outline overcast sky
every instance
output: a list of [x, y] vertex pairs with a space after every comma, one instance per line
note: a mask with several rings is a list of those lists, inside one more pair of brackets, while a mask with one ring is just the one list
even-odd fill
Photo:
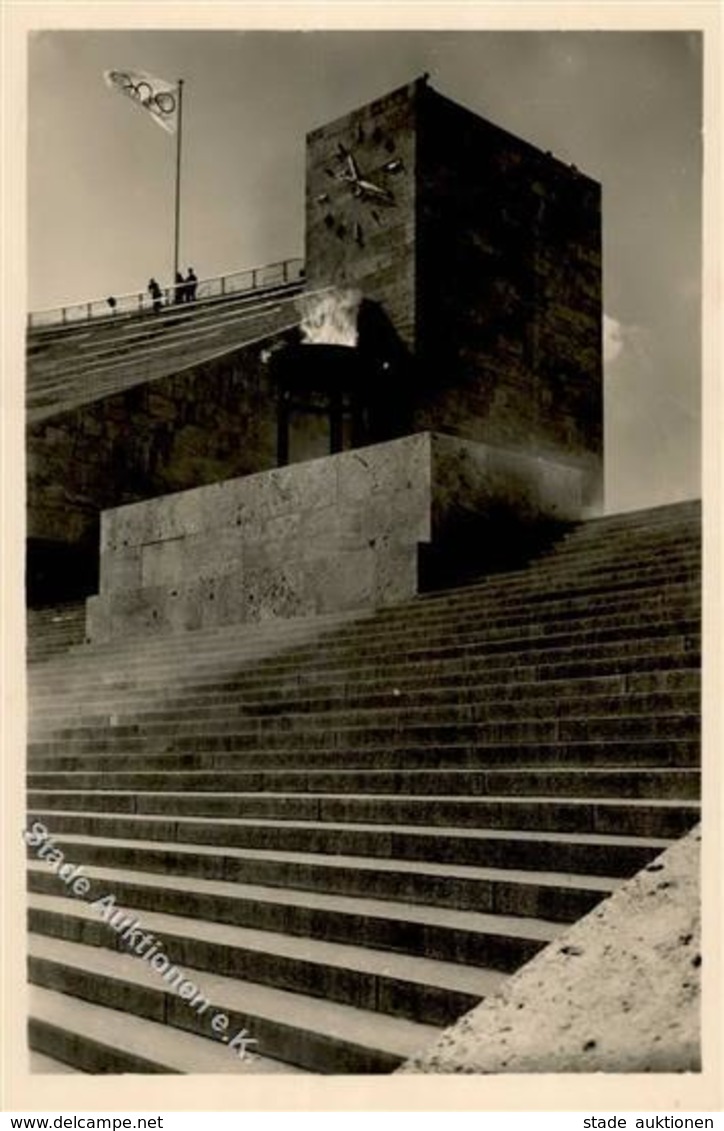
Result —
[[692, 497], [700, 494], [700, 318], [702, 130], [700, 37], [697, 33], [569, 32], [174, 32], [67, 31], [32, 33], [29, 57], [28, 226], [30, 309], [144, 288], [150, 275], [167, 282], [172, 263], [175, 140], [126, 99], [103, 85], [102, 72], [108, 68], [145, 70], [166, 79], [185, 78], [181, 261], [203, 277], [303, 254], [304, 142], [306, 132], [428, 71], [434, 88], [603, 183], [604, 291], [606, 343], [606, 499], [609, 512]]

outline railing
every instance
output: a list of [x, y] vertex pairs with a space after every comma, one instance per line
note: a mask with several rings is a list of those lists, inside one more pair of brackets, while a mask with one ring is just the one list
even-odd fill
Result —
[[[198, 280], [195, 301], [211, 300], [302, 281], [304, 277], [304, 262], [300, 257], [228, 274]], [[120, 315], [154, 311], [154, 301], [149, 291], [145, 290], [102, 299], [94, 299], [28, 313], [28, 328], [82, 323], [99, 318], [112, 318]], [[162, 288], [160, 303], [163, 309], [186, 304], [174, 285]]]

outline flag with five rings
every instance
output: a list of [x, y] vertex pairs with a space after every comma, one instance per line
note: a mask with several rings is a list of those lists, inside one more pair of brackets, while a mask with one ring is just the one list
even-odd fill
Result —
[[178, 84], [161, 79], [144, 72], [123, 70], [108, 70], [103, 72], [107, 86], [124, 94], [141, 107], [150, 113], [153, 118], [163, 129], [172, 134], [176, 134], [179, 111], [179, 91]]

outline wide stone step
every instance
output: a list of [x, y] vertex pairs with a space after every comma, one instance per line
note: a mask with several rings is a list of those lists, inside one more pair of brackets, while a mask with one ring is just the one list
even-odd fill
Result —
[[576, 593], [583, 585], [598, 593], [624, 583], [641, 582], [649, 584], [693, 581], [699, 573], [701, 565], [701, 547], [693, 543], [671, 547], [660, 554], [643, 555], [640, 564], [635, 555], [622, 554], [617, 558], [614, 554], [583, 551], [570, 554], [561, 562], [552, 557], [538, 560], [535, 564], [502, 574], [489, 576], [480, 584], [475, 583], [478, 592], [484, 591], [501, 596], [522, 593], [545, 595], [552, 593]]
[[30, 1015], [28, 1029], [30, 1048], [57, 1058], [87, 1073], [100, 1074], [192, 1074], [286, 1073], [303, 1070], [265, 1058], [242, 1061], [220, 1042], [171, 1028], [165, 1024], [150, 1021], [33, 985], [29, 993]]
[[[95, 656], [106, 655], [124, 655], [125, 660], [134, 659], [135, 654], [154, 656], [154, 646], [162, 656], [175, 648], [176, 642], [173, 637], [165, 637], [163, 642], [153, 646], [149, 645], [147, 639], [140, 648], [139, 641], [133, 640], [129, 643], [121, 641], [114, 645], [95, 646], [90, 650], [86, 645], [72, 651], [70, 656], [65, 658], [65, 664], [51, 663], [41, 666], [47, 676], [53, 671], [71, 670], [74, 662], [82, 664], [91, 654]], [[249, 635], [249, 626], [243, 626], [243, 636], [240, 643], [252, 648], [255, 640], [267, 641], [272, 640], [279, 644], [282, 639], [293, 640], [294, 635], [286, 624], [283, 632], [278, 626], [281, 622], [274, 622], [276, 627], [272, 630], [268, 628], [263, 636]], [[572, 595], [566, 587], [538, 586], [538, 597], [548, 601], [562, 595], [568, 598]], [[663, 585], [689, 580], [688, 576], [681, 576], [677, 570], [659, 564], [660, 580]], [[424, 619], [427, 607], [434, 607], [436, 615], [443, 610], [447, 599], [437, 597], [428, 601], [418, 600], [415, 604], [415, 608], [419, 608], [419, 615]], [[535, 600], [536, 593], [525, 593], [517, 589], [508, 594], [512, 608], [524, 597], [529, 601]], [[618, 589], [627, 580], [622, 570], [613, 570], [610, 583]], [[578, 588], [578, 596], [585, 596], [587, 591], [582, 585], [580, 576], [576, 575], [574, 580]], [[498, 603], [503, 598], [503, 593], [494, 593], [489, 596]], [[629, 594], [640, 587], [631, 582], [628, 587]], [[243, 651], [237, 641], [237, 651]], [[218, 641], [224, 640], [224, 636], [218, 636]], [[129, 651], [124, 654], [126, 647]]]
[[319, 710], [332, 710], [348, 704], [351, 708], [386, 707], [429, 707], [441, 704], [468, 704], [503, 703], [519, 700], [533, 704], [540, 700], [556, 701], [584, 696], [662, 695], [673, 691], [700, 695], [701, 676], [697, 668], [632, 675], [620, 674], [566, 681], [480, 682], [453, 679], [431, 686], [421, 680], [391, 689], [387, 680], [348, 684], [309, 685], [302, 693], [297, 686], [283, 690], [272, 685], [264, 690], [256, 689], [228, 694], [213, 688], [191, 690], [181, 697], [169, 691], [166, 696], [121, 695], [103, 700], [47, 703], [34, 710], [29, 724], [33, 736], [61, 723], [81, 723], [86, 726], [113, 725], [121, 718], [131, 715], [139, 722], [159, 720], [171, 715], [176, 718], [212, 716], [221, 717], [244, 711], [256, 712], [288, 711], [310, 713]]
[[[671, 843], [668, 838], [582, 833], [535, 832], [515, 830], [467, 829], [439, 826], [433, 829], [417, 826], [351, 823], [244, 820], [209, 830], [208, 823], [199, 828], [187, 821], [178, 824], [173, 834], [175, 846], [208, 843], [212, 834], [216, 852], [223, 856], [229, 851], [265, 850], [348, 855], [460, 865], [541, 870], [605, 876], [629, 877], [645, 865]], [[97, 839], [72, 832], [64, 834], [55, 828], [55, 814], [47, 813], [46, 824], [56, 843], [65, 845], [70, 859], [74, 844], [81, 840], [89, 841]], [[125, 825], [125, 838], [132, 844], [134, 832], [149, 838], [156, 836], [155, 843], [170, 833], [155, 821], [141, 828]]]
[[[477, 587], [423, 596], [407, 604], [378, 610], [372, 615], [365, 611], [340, 623], [339, 635], [344, 637], [410, 628], [466, 623], [471, 616], [485, 618], [492, 623], [509, 621], [523, 623], [542, 617], [548, 619], [609, 611], [622, 613], [631, 608], [641, 611], [648, 608], [675, 609], [679, 603], [688, 608], [699, 599], [699, 586], [690, 582], [671, 584], [668, 573], [662, 584], [642, 590], [640, 586], [629, 589], [618, 586], [610, 591], [587, 592], [577, 595], [551, 595], [545, 590], [523, 607], [515, 594], [506, 600], [502, 594], [489, 595], [483, 587], [479, 593]], [[189, 636], [194, 642], [194, 650], [230, 642], [238, 648], [241, 642], [270, 638], [291, 640], [309, 621], [309, 617], [295, 621], [194, 630]], [[165, 637], [153, 642], [146, 636], [130, 642], [141, 647], [144, 655], [166, 653], [174, 648], [174, 637]], [[129, 649], [129, 641], [119, 641], [112, 645], [94, 645], [94, 654], [111, 654]], [[332, 623], [333, 617], [314, 618], [319, 627]]]
[[279, 750], [257, 749], [179, 753], [124, 752], [102, 753], [93, 750], [74, 753], [31, 753], [29, 764], [32, 771], [165, 771], [181, 770], [196, 771], [256, 769], [333, 769], [402, 769], [467, 768], [471, 769], [553, 767], [564, 768], [619, 766], [690, 768], [700, 765], [700, 742], [695, 738], [675, 739], [669, 738], [654, 739], [542, 743], [474, 743], [459, 741], [426, 748], [397, 739], [380, 745], [335, 745], [323, 750], [303, 749], [291, 745]]
[[131, 713], [122, 715], [117, 713], [95, 722], [84, 720], [70, 725], [51, 727], [31, 725], [31, 738], [75, 739], [89, 741], [102, 737], [110, 728], [115, 738], [203, 735], [210, 733], [243, 733], [248, 727], [256, 734], [259, 727], [295, 732], [299, 728], [350, 726], [405, 726], [417, 723], [461, 725], [482, 722], [509, 721], [516, 718], [545, 720], [568, 718], [672, 714], [697, 715], [701, 698], [698, 691], [552, 698], [518, 696], [500, 700], [431, 704], [423, 703], [405, 704], [398, 690], [389, 693], [385, 704], [356, 707], [344, 700], [340, 705], [328, 703], [316, 708], [302, 698], [286, 701], [281, 711], [278, 703], [252, 708], [245, 703], [202, 708], [197, 705], [182, 709], [158, 712], [151, 718]]
[[[665, 591], [670, 585], [695, 587], [700, 576], [701, 556], [699, 544], [693, 544], [689, 547], [682, 548], [679, 555], [662, 570], [660, 562], [651, 562], [641, 568], [634, 558], [614, 565], [608, 573], [591, 578], [580, 571], [568, 571], [562, 579], [553, 568], [541, 577], [534, 566], [499, 574], [490, 575], [453, 589], [434, 590], [421, 594], [418, 600], [421, 605], [429, 605], [439, 611], [446, 607], [454, 611], [471, 602], [494, 602], [499, 606], [513, 603], [523, 590], [530, 604], [564, 601], [589, 596], [597, 600], [619, 593], [629, 594], [638, 590], [650, 593]], [[562, 584], [554, 584], [558, 576]]]
[[28, 1058], [28, 1068], [31, 1075], [58, 1075], [62, 1074], [83, 1075], [82, 1070], [40, 1053], [30, 1051]]
[[431, 724], [378, 719], [370, 726], [362, 722], [348, 725], [341, 720], [328, 727], [306, 717], [250, 720], [230, 730], [207, 729], [198, 734], [115, 735], [112, 730], [101, 730], [86, 738], [72, 737], [35, 739], [29, 744], [33, 754], [58, 754], [118, 752], [177, 753], [207, 751], [242, 751], [246, 749], [282, 750], [290, 745], [300, 749], [326, 749], [348, 745], [360, 747], [384, 745], [388, 741], [427, 747], [456, 743], [484, 744], [580, 742], [661, 738], [695, 738], [699, 731], [699, 714], [662, 713], [656, 716], [618, 715], [594, 717], [515, 720], [484, 723], [441, 722]]
[[552, 551], [565, 550], [569, 547], [578, 547], [590, 544], [605, 550], [612, 545], [628, 544], [634, 547], [645, 546], [650, 543], [670, 539], [701, 540], [701, 509], [670, 516], [668, 520], [660, 518], [655, 520], [639, 512], [639, 522], [626, 525], [616, 520], [623, 516], [612, 516], [585, 520], [569, 527], [553, 545]]
[[[340, 645], [357, 641], [412, 639], [433, 635], [442, 638], [474, 632], [476, 624], [483, 623], [487, 631], [507, 629], [533, 633], [537, 630], [550, 633], [574, 620], [579, 628], [619, 624], [632, 629], [647, 619], [655, 621], [675, 618], [677, 614], [699, 615], [700, 597], [697, 585], [668, 585], [665, 591], [609, 593], [575, 598], [552, 599], [521, 607], [519, 602], [505, 604], [498, 601], [464, 602], [459, 609], [439, 608], [434, 602], [424, 600], [372, 613], [362, 610], [356, 618], [341, 622], [334, 632], [334, 642]], [[195, 655], [223, 655], [225, 650], [235, 654], [247, 644], [272, 640], [292, 643], [296, 637], [308, 635], [310, 629], [282, 632], [279, 622], [271, 622], [265, 631], [255, 625], [251, 634], [248, 625], [237, 625], [234, 629], [196, 630], [191, 634]], [[178, 640], [172, 635], [155, 640], [143, 639], [140, 649], [145, 661], [172, 657]], [[114, 657], [120, 652], [129, 660], [128, 643], [122, 640], [114, 645], [93, 645], [93, 655]], [[88, 646], [75, 650], [73, 659], [88, 654]], [[320, 623], [318, 628], [328, 634], [330, 630]]]
[[501, 679], [504, 672], [511, 679], [564, 678], [568, 675], [582, 676], [698, 665], [700, 644], [698, 631], [673, 633], [668, 631], [643, 637], [596, 642], [580, 639], [566, 643], [551, 638], [526, 648], [521, 641], [513, 650], [503, 646], [439, 650], [428, 655], [424, 651], [388, 657], [381, 648], [372, 656], [342, 661], [327, 655], [323, 647], [302, 665], [282, 656], [257, 664], [232, 662], [225, 668], [217, 664], [181, 674], [172, 670], [107, 671], [101, 666], [89, 669], [71, 679], [58, 677], [32, 689], [33, 702], [42, 703], [62, 695], [87, 697], [97, 691], [103, 694], [120, 690], [155, 692], [159, 687], [173, 687], [178, 691], [212, 685], [216, 690], [268, 685], [299, 686], [330, 679], [339, 682], [386, 678], [394, 681], [426, 672], [429, 682], [436, 682], [438, 677], [455, 674], [470, 678]]
[[[638, 641], [642, 636], [648, 639], [685, 634], [697, 634], [700, 629], [700, 618], [675, 616], [655, 621], [645, 617], [635, 626], [623, 626], [614, 619], [572, 625], [568, 622], [555, 622], [549, 626], [535, 624], [524, 631], [488, 629], [484, 624], [471, 626], [469, 631], [441, 636], [439, 640], [430, 635], [427, 639], [416, 637], [387, 638], [385, 649], [391, 661], [403, 658], [432, 660], [445, 656], [463, 655], [472, 651], [479, 654], [502, 652], [511, 653], [524, 649], [534, 651], [549, 648], [579, 647], [619, 641], [623, 645]], [[333, 638], [324, 641], [325, 659], [363, 661], [379, 650], [379, 642], [364, 637], [353, 643]], [[319, 642], [296, 649], [292, 655], [281, 655], [270, 659], [269, 666], [296, 664], [317, 660], [319, 651]]]
[[[236, 794], [228, 799], [214, 795], [174, 795], [172, 810], [161, 815], [95, 814], [40, 809], [29, 811], [32, 820], [41, 820], [59, 834], [65, 832], [114, 837], [137, 836], [173, 840], [194, 839], [201, 843], [233, 843], [236, 821], [252, 819], [416, 825], [431, 827], [452, 825], [467, 828], [607, 833], [671, 838], [685, 834], [700, 817], [697, 802], [648, 799], [617, 800], [581, 797], [566, 800], [553, 797], [479, 797], [437, 796], [432, 805], [429, 798], [412, 795], [279, 794]], [[148, 804], [160, 807], [165, 797], [159, 794]]]
[[375, 859], [344, 855], [335, 857], [267, 850], [240, 850], [219, 854], [217, 847], [179, 847], [171, 843], [83, 839], [64, 839], [62, 849], [75, 864], [207, 879], [381, 900], [405, 900], [413, 904], [546, 919], [555, 922], [572, 922], [584, 915], [614, 889], [618, 882], [611, 878], [472, 866]]
[[27, 659], [30, 664], [39, 663], [59, 654], [82, 642], [85, 635], [85, 601], [73, 601], [66, 604], [27, 610]]
[[[187, 676], [208, 670], [215, 673], [226, 664], [263, 662], [265, 668], [315, 663], [323, 650], [325, 662], [360, 663], [379, 653], [382, 641], [389, 659], [432, 660], [476, 651], [482, 654], [585, 646], [620, 641], [622, 645], [669, 635], [696, 634], [700, 631], [700, 616], [661, 613], [658, 620], [647, 615], [626, 617], [606, 616], [573, 622], [568, 620], [491, 628], [485, 620], [470, 618], [467, 630], [439, 633], [389, 633], [378, 637], [372, 632], [350, 639], [338, 633], [290, 648], [259, 645], [259, 650], [241, 651], [237, 645], [229, 649], [200, 650], [190, 655], [178, 651], [178, 641], [174, 641], [175, 649], [153, 656], [141, 649], [136, 656], [116, 655], [102, 666], [106, 680], [116, 672], [127, 678], [137, 671], [147, 680], [156, 673], [170, 679], [177, 673]], [[49, 686], [61, 679], [66, 682], [75, 675], [96, 672], [101, 656], [89, 647], [73, 662], [52, 670], [35, 669], [34, 685]]]
[[[628, 588], [623, 584], [598, 591], [549, 593], [545, 587], [524, 605], [513, 595], [506, 597], [505, 593], [492, 594], [487, 591], [492, 579], [483, 581], [475, 582], [464, 588], [423, 593], [407, 604], [387, 607], [377, 610], [375, 617], [380, 626], [389, 623], [393, 625], [419, 623], [440, 624], [447, 620], [453, 623], [462, 622], [468, 614], [525, 620], [535, 617], [572, 616], [616, 609], [623, 611], [636, 606], [637, 600], [642, 608], [675, 605], [679, 600], [686, 603], [696, 597], [698, 585], [690, 579], [673, 582], [668, 579], [644, 589], [639, 584]], [[354, 629], [357, 622], [352, 622], [349, 628]]]
[[[529, 564], [525, 564], [501, 574], [490, 573], [483, 579], [473, 579], [469, 582], [470, 596], [480, 599], [486, 596], [509, 602], [513, 595], [525, 594], [532, 602], [564, 599], [580, 596], [585, 590], [599, 596], [645, 584], [651, 592], [671, 584], [688, 584], [695, 589], [701, 572], [701, 538], [684, 535], [682, 539], [677, 538], [645, 547], [610, 546], [589, 548], [570, 545], [565, 552], [555, 550]], [[456, 605], [464, 589], [451, 590], [451, 604]], [[440, 599], [446, 591], [431, 589], [427, 593]]]
[[570, 557], [586, 554], [600, 558], [633, 558], [637, 561], [648, 559], [660, 549], [670, 553], [701, 546], [701, 516], [694, 516], [672, 523], [604, 531], [590, 528], [590, 523], [584, 523], [567, 532], [536, 560], [540, 564], [566, 560]]
[[[216, 974], [204, 974], [203, 993], [210, 1004], [190, 1005], [146, 962], [129, 954], [112, 953], [66, 941], [31, 937], [29, 968], [31, 982], [44, 988], [170, 1027], [172, 1031], [189, 1032], [227, 1045], [227, 1055], [243, 1068], [251, 1055], [250, 1070], [257, 1056], [318, 1073], [388, 1073], [439, 1035], [436, 1027], [332, 1002], [323, 1002], [305, 995]], [[228, 1018], [228, 1029], [216, 1036], [210, 1021], [221, 1013]], [[233, 1045], [234, 1035], [243, 1034], [238, 1046], [244, 1054], [241, 1060]], [[193, 972], [184, 970], [187, 985]]]
[[[197, 640], [194, 633], [192, 638], [193, 650], [196, 657], [207, 654], [222, 665], [238, 657], [239, 637], [240, 630], [238, 628], [234, 636], [224, 633], [223, 637], [205, 637], [204, 641]], [[679, 600], [674, 604], [665, 605], [662, 601], [648, 606], [657, 615], [652, 617], [654, 623], [663, 621], [662, 611], [666, 611], [667, 616], [677, 616], [686, 611], [692, 613], [696, 611], [697, 600]], [[371, 622], [365, 621], [356, 625], [360, 633], [367, 633], [369, 639], [386, 640], [385, 625], [376, 623], [374, 630]], [[448, 638], [455, 639], [459, 626], [451, 617], [447, 627]], [[422, 620], [412, 623], [419, 638], [423, 638], [428, 631]], [[337, 639], [354, 640], [352, 633], [339, 629], [336, 634]], [[459, 618], [469, 631], [472, 616], [467, 612]], [[557, 623], [572, 623], [581, 614], [573, 610], [567, 620], [562, 620]], [[92, 657], [98, 660], [99, 656], [95, 648], [84, 656], [87, 664]], [[46, 682], [49, 672], [44, 672], [40, 679], [34, 674], [33, 683]], [[531, 616], [525, 620], [529, 627], [540, 622]], [[510, 617], [510, 623], [523, 623], [520, 618]], [[412, 628], [408, 625], [408, 639], [412, 639]], [[143, 648], [143, 656], [148, 656], [147, 650]], [[506, 618], [501, 618], [498, 623], [505, 623]], [[639, 604], [637, 613], [643, 612]], [[222, 645], [227, 645], [227, 651], [223, 650]]]
[[666, 624], [699, 619], [700, 598], [693, 594], [673, 600], [665, 601], [654, 599], [636, 601], [632, 598], [629, 608], [613, 602], [585, 611], [576, 608], [548, 609], [529, 608], [523, 613], [467, 608], [454, 617], [442, 615], [436, 618], [420, 616], [390, 623], [378, 617], [373, 621], [358, 621], [324, 640], [341, 648], [363, 645], [373, 646], [374, 642], [383, 640], [391, 645], [419, 643], [421, 639], [436, 644], [444, 644], [454, 640], [499, 639], [559, 635], [568, 632], [587, 632], [619, 628], [622, 635], [641, 632], [650, 624]]
[[[135, 913], [155, 911], [172, 915], [179, 913], [198, 919], [344, 943], [353, 938], [362, 946], [511, 972], [535, 954], [563, 928], [560, 924], [544, 920], [428, 906], [414, 906], [400, 901], [359, 898], [220, 881], [85, 866], [84, 873], [92, 883], [89, 899], [101, 899], [112, 893], [120, 906]], [[33, 864], [27, 873], [30, 891], [57, 896], [64, 884], [55, 875]]]
[[372, 614], [370, 610], [328, 613], [265, 621], [194, 630], [187, 633], [164, 635], [155, 638], [146, 634], [93, 645], [85, 643], [71, 650], [70, 654], [50, 662], [40, 669], [40, 674], [71, 669], [89, 657], [136, 656], [140, 653], [151, 654], [159, 650], [172, 652], [180, 638], [197, 640], [201, 643], [215, 640], [234, 644], [241, 651], [246, 649], [257, 650], [261, 645], [274, 649], [280, 646], [296, 646], [308, 640], [314, 640], [326, 633], [334, 630], [361, 616], [369, 618]]
[[[262, 667], [288, 666], [318, 659], [314, 652], [326, 651], [327, 645], [339, 640], [339, 632], [305, 633], [290, 640], [276, 634], [264, 639], [246, 637], [242, 626], [235, 638], [227, 638], [216, 652], [190, 648], [180, 651], [178, 645], [183, 636], [170, 635], [166, 653], [155, 658], [139, 645], [127, 652], [121, 642], [112, 654], [106, 655], [94, 646], [86, 645], [61, 657], [33, 667], [30, 671], [32, 687], [41, 689], [59, 682], [69, 686], [80, 677], [86, 683], [102, 673], [105, 681], [141, 670], [149, 678], [158, 673], [181, 680], [188, 680], [207, 673], [215, 677], [228, 670]], [[635, 642], [673, 633], [675, 624], [691, 624], [695, 635], [700, 631], [699, 615], [671, 620], [646, 619], [635, 634], [613, 629], [610, 639], [625, 642]], [[575, 620], [566, 622], [558, 633], [539, 632], [536, 637], [524, 637], [528, 647], [534, 649], [538, 640], [543, 647], [560, 647], [559, 638], [572, 638], [572, 645], [586, 643], [592, 632], [580, 633]], [[394, 652], [420, 651], [420, 640], [402, 641]], [[505, 648], [505, 641], [512, 638], [514, 651], [518, 637], [514, 632], [511, 636], [497, 637], [494, 642], [498, 650]], [[473, 639], [485, 636], [485, 618], [477, 618], [482, 627]], [[342, 637], [340, 646], [353, 653], [360, 648], [350, 650]], [[184, 643], [186, 647], [194, 643], [192, 638]], [[451, 641], [442, 641], [442, 648]]]
[[365, 609], [345, 613], [323, 614], [290, 619], [276, 619], [258, 623], [236, 624], [216, 630], [198, 630], [199, 636], [194, 632], [162, 635], [156, 638], [147, 634], [96, 644], [83, 643], [72, 649], [67, 655], [34, 667], [31, 673], [33, 679], [49, 678], [60, 673], [82, 671], [88, 663], [107, 662], [116, 659], [124, 662], [137, 661], [142, 657], [148, 661], [159, 655], [183, 663], [190, 655], [178, 652], [179, 639], [196, 641], [202, 655], [205, 643], [216, 643], [219, 655], [246, 657], [255, 661], [266, 654], [273, 655], [282, 650], [291, 651], [307, 643], [317, 641], [354, 619], [372, 616], [373, 610]]
[[383, 770], [335, 769], [324, 770], [172, 771], [30, 773], [27, 802], [32, 808], [140, 812], [139, 805], [148, 805], [153, 797], [188, 796], [210, 792], [223, 796], [251, 792], [419, 794], [428, 798], [440, 794], [468, 796], [490, 795], [591, 797], [696, 799], [699, 795], [700, 775], [697, 769], [683, 769], [628, 767], [613, 770], [587, 767], [570, 769], [554, 768], [539, 769], [413, 769]]
[[501, 701], [523, 697], [528, 701], [561, 695], [634, 694], [700, 690], [701, 676], [695, 657], [652, 655], [620, 662], [600, 661], [593, 669], [597, 674], [576, 676], [572, 671], [562, 680], [547, 665], [539, 669], [484, 667], [470, 674], [456, 667], [430, 684], [423, 665], [413, 665], [408, 675], [400, 674], [391, 688], [389, 678], [338, 679], [332, 674], [327, 679], [298, 677], [292, 680], [244, 682], [236, 681], [189, 685], [181, 695], [173, 686], [163, 691], [115, 689], [89, 691], [72, 699], [64, 695], [48, 696], [33, 704], [31, 724], [40, 727], [54, 724], [57, 719], [111, 723], [118, 712], [133, 711], [150, 718], [174, 710], [211, 710], [231, 704], [284, 708], [295, 702], [312, 711], [324, 705], [337, 706], [344, 702], [375, 705], [389, 704], [391, 697], [403, 703], [466, 702], [482, 702], [490, 698]]
[[[142, 918], [143, 933], [151, 933], [171, 962], [205, 974], [191, 978], [207, 989], [206, 972], [257, 983], [436, 1026], [447, 1025], [503, 985], [508, 976], [502, 972], [354, 945], [293, 936], [144, 910]], [[28, 902], [28, 928], [37, 935], [123, 951], [139, 944], [129, 935], [125, 939], [88, 904], [68, 898], [29, 893]]]
[[664, 504], [646, 509], [606, 515], [588, 520], [580, 529], [581, 533], [587, 531], [596, 538], [602, 535], [608, 536], [616, 530], [643, 530], [653, 528], [661, 528], [670, 524], [675, 524], [701, 515], [701, 500], [693, 498], [685, 501]]

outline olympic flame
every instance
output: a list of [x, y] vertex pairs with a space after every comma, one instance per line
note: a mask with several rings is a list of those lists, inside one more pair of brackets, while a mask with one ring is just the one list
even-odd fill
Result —
[[302, 306], [301, 332], [303, 344], [331, 344], [353, 347], [357, 345], [358, 337], [357, 320], [362, 297], [361, 292], [353, 288], [339, 288], [307, 296], [301, 300]]

